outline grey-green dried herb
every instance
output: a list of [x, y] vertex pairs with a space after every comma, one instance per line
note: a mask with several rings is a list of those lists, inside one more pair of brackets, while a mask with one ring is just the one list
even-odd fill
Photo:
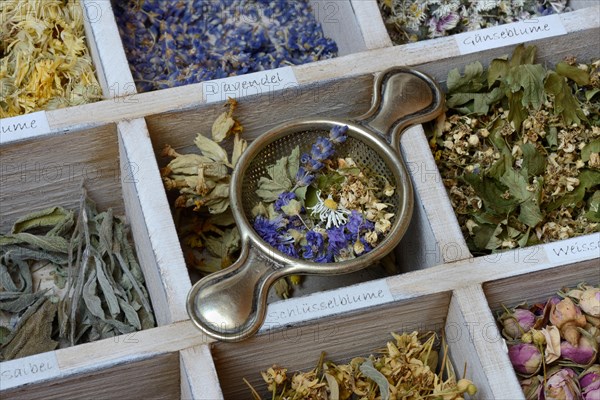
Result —
[[468, 245], [475, 255], [558, 240], [600, 231], [599, 204], [600, 194], [600, 157], [598, 151], [600, 139], [600, 60], [578, 65], [574, 59], [559, 62], [553, 70], [534, 63], [536, 48], [519, 45], [510, 59], [494, 59], [486, 69], [478, 62], [465, 67], [463, 74], [453, 69], [448, 75], [447, 111], [445, 118], [430, 133], [432, 151]]
[[[337, 399], [341, 400], [354, 399], [408, 399], [417, 400], [434, 399], [455, 400], [464, 399], [465, 394], [474, 395], [478, 388], [468, 379], [458, 379], [448, 359], [447, 349], [444, 345], [442, 361], [438, 364], [438, 352], [436, 348], [436, 335], [432, 333], [422, 334], [415, 332], [409, 334], [392, 334], [394, 340], [387, 343], [386, 349], [379, 354], [353, 358], [348, 364], [337, 364], [326, 360], [323, 352], [316, 367], [308, 372], [296, 372], [290, 378], [287, 374], [287, 369], [276, 365], [260, 373], [269, 391], [268, 397], [274, 400], [295, 399]], [[257, 400], [264, 398], [245, 380], [249, 387], [253, 398]]]
[[[60, 207], [53, 207], [24, 216], [14, 223], [11, 233], [0, 235], [0, 328], [2, 332], [0, 343], [0, 360], [8, 360], [85, 342], [106, 338], [156, 326], [141, 270], [128, 239], [128, 229], [123, 219], [113, 215], [112, 209], [98, 213], [95, 204], [83, 193], [78, 214]], [[44, 279], [43, 273], [52, 278], [50, 281]]]

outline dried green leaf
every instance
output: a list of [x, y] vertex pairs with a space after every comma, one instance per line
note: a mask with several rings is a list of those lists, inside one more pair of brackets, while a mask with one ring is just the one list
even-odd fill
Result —
[[[11, 334], [12, 333], [11, 330], [4, 326], [0, 326], [0, 347], [5, 343], [6, 343], [8, 338]], [[2, 352], [0, 350], [0, 356]]]
[[296, 146], [291, 152], [288, 157], [287, 165], [288, 171], [288, 177], [293, 181], [297, 175], [300, 165], [300, 151], [299, 146]]
[[506, 214], [514, 210], [518, 203], [515, 198], [511, 198], [505, 199], [503, 196], [506, 190], [506, 186], [503, 186], [498, 180], [473, 174], [464, 174], [463, 179], [472, 186], [476, 193], [482, 200], [487, 209], [490, 209], [499, 214]]
[[576, 97], [573, 95], [572, 90], [568, 84], [567, 80], [563, 77], [552, 71], [550, 71], [545, 82], [545, 90], [550, 94], [554, 95], [554, 110], [557, 115], [561, 115], [566, 124], [579, 123], [583, 120], [587, 120]]
[[45, 295], [46, 291], [40, 291], [35, 293], [9, 292], [4, 292], [0, 293], [0, 310], [12, 313], [21, 313]]
[[584, 215], [590, 222], [600, 222], [600, 190], [596, 190], [588, 202], [589, 205], [588, 210]]
[[197, 134], [194, 144], [199, 148], [203, 155], [209, 157], [212, 161], [216, 162], [220, 162], [224, 164], [228, 165], [228, 159], [226, 151], [218, 144], [212, 140], [206, 137], [201, 134]]
[[132, 327], [139, 331], [142, 328], [140, 320], [137, 312], [128, 302], [123, 299], [119, 298], [118, 301], [121, 309], [122, 309], [126, 319]]
[[513, 67], [528, 64], [533, 64], [535, 60], [537, 49], [535, 46], [527, 46], [526, 48], [524, 44], [519, 44], [513, 52], [510, 62], [510, 66]]
[[262, 177], [259, 180], [256, 194], [266, 202], [272, 202], [277, 200], [278, 196], [285, 191], [289, 191], [292, 187], [292, 182], [288, 176], [288, 157], [279, 158], [276, 163], [267, 167], [267, 171], [270, 178]]
[[551, 211], [556, 209], [561, 206], [566, 207], [578, 207], [583, 200], [587, 191], [596, 187], [600, 187], [600, 170], [592, 170], [586, 169], [581, 171], [578, 177], [579, 181], [579, 185], [571, 192], [569, 192], [557, 200], [548, 205], [548, 210]]
[[287, 205], [281, 207], [281, 209], [286, 215], [291, 216], [299, 215], [303, 205], [302, 203], [294, 199], [291, 199], [288, 203]]
[[448, 74], [447, 81], [448, 93], [469, 92], [477, 92], [484, 87], [485, 77], [482, 64], [478, 61], [469, 64], [465, 67], [464, 74], [461, 76], [460, 72], [456, 69], [451, 70]]
[[581, 157], [582, 161], [587, 162], [590, 160], [590, 157], [592, 153], [600, 153], [600, 139], [594, 139], [585, 145], [585, 146], [581, 151]]
[[525, 64], [516, 66], [510, 69], [505, 79], [506, 84], [511, 93], [522, 92], [521, 106], [525, 108], [531, 106], [536, 109], [539, 109], [545, 100], [544, 87], [544, 79], [546, 75], [546, 71], [542, 65]]
[[490, 93], [457, 93], [450, 95], [447, 99], [447, 106], [463, 114], [470, 114], [474, 113], [480, 115], [488, 113], [491, 105], [501, 100], [504, 96], [504, 92], [499, 88], [494, 88]]
[[44, 227], [46, 228], [55, 226], [61, 224], [64, 220], [73, 219], [73, 212], [68, 211], [61, 207], [51, 207], [40, 211], [30, 213], [23, 217], [18, 219], [14, 224], [11, 233], [15, 234], [37, 228]]
[[219, 115], [214, 122], [212, 126], [212, 138], [216, 143], [220, 143], [226, 138], [229, 133], [231, 129], [235, 124], [235, 122], [228, 111], [226, 111]]
[[498, 81], [502, 81], [508, 73], [510, 69], [510, 64], [508, 60], [504, 59], [497, 58], [492, 60], [488, 68], [487, 77], [487, 81], [488, 87], [492, 87], [493, 84]]
[[243, 153], [246, 149], [248, 144], [246, 140], [242, 139], [240, 135], [236, 133], [234, 140], [234, 143], [232, 155], [232, 168], [236, 166], [239, 159]]
[[368, 359], [364, 362], [363, 362], [359, 368], [362, 373], [367, 377], [375, 382], [379, 388], [380, 394], [382, 400], [388, 400], [390, 392], [389, 383], [385, 376], [379, 371], [375, 368], [371, 359]]
[[105, 316], [104, 310], [102, 308], [102, 303], [100, 299], [97, 295], [97, 291], [96, 274], [95, 270], [92, 270], [83, 288], [83, 292], [82, 296], [87, 309], [94, 316], [100, 319], [104, 320]]
[[67, 253], [69, 244], [65, 238], [58, 236], [39, 236], [24, 232], [20, 233], [0, 236], [0, 246], [4, 246], [14, 244], [27, 244], [38, 248], [44, 251], [50, 252]]
[[42, 303], [36, 311], [26, 318], [25, 315], [14, 331], [12, 336], [7, 343], [3, 344], [0, 352], [3, 359], [8, 360], [24, 357], [56, 349], [58, 342], [51, 339], [52, 329], [52, 324], [56, 314], [58, 305], [45, 298]]
[[534, 144], [528, 142], [520, 146], [523, 153], [523, 159], [522, 168], [527, 171], [529, 177], [536, 176], [541, 174], [545, 171], [546, 167], [546, 158], [543, 154], [539, 152]]
[[329, 395], [331, 399], [339, 399], [340, 393], [339, 385], [335, 377], [330, 374], [326, 372], [323, 374], [327, 383], [329, 391]]
[[588, 85], [590, 83], [590, 79], [589, 72], [581, 69], [576, 66], [571, 65], [565, 62], [560, 62], [556, 64], [555, 69], [556, 73], [572, 80], [579, 85], [582, 86]]
[[115, 294], [114, 288], [109, 281], [104, 271], [103, 263], [100, 259], [96, 257], [95, 259], [96, 267], [96, 275], [102, 291], [102, 294], [107, 304], [110, 315], [114, 317], [120, 313], [119, 303]]

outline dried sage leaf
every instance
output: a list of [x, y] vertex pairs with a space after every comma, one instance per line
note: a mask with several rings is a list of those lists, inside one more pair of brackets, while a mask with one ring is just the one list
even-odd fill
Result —
[[366, 376], [372, 380], [378, 385], [381, 397], [382, 400], [388, 400], [390, 392], [389, 383], [386, 377], [379, 371], [375, 368], [371, 359], [368, 359], [364, 362], [363, 362], [359, 368], [362, 373]]
[[43, 304], [17, 328], [14, 332], [16, 332], [10, 341], [2, 345], [1, 352], [2, 359], [7, 360], [24, 357], [56, 349], [58, 342], [51, 339], [52, 329], [52, 322], [56, 315], [58, 305], [45, 298]]
[[14, 234], [30, 230], [41, 227], [55, 227], [67, 220], [72, 220], [73, 216], [73, 212], [67, 210], [61, 207], [52, 207], [29, 214], [16, 220], [13, 226], [12, 233]]

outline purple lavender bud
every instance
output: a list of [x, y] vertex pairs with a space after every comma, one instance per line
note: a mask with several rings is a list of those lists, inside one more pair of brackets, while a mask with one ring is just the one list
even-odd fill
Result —
[[307, 171], [304, 167], [300, 166], [298, 170], [296, 177], [296, 184], [298, 187], [302, 187], [310, 185], [314, 180], [315, 176]]
[[291, 200], [296, 198], [296, 196], [294, 192], [282, 192], [278, 197], [274, 204], [274, 207], [276, 211], [281, 211], [281, 207], [286, 206], [289, 202]]
[[305, 165], [305, 169], [310, 172], [316, 172], [320, 170], [324, 167], [323, 163], [317, 160], [315, 160], [311, 158]]
[[519, 343], [510, 346], [508, 354], [514, 369], [519, 373], [525, 375], [532, 375], [538, 372], [542, 363], [542, 355], [539, 349], [534, 344], [528, 343]]
[[335, 144], [339, 144], [344, 143], [347, 139], [347, 134], [348, 126], [346, 125], [344, 126], [334, 126], [330, 131], [329, 140], [330, 138], [331, 142]]
[[311, 157], [315, 160], [321, 161], [326, 160], [332, 157], [335, 152], [332, 142], [327, 139], [323, 137], [318, 137], [316, 141], [313, 145], [311, 149]]
[[512, 312], [504, 313], [500, 318], [503, 328], [503, 333], [508, 337], [512, 339], [517, 339], [530, 330], [535, 325], [535, 315], [530, 311], [526, 309], [516, 308]]
[[561, 356], [566, 359], [580, 365], [585, 366], [591, 363], [595, 360], [597, 353], [597, 345], [594, 340], [585, 336], [587, 335], [581, 335], [577, 346], [574, 346], [567, 341], [562, 341], [560, 346], [561, 348]]
[[581, 398], [581, 392], [577, 378], [577, 376], [573, 370], [569, 368], [562, 368], [551, 374], [546, 382], [544, 389], [545, 400], [576, 400]]

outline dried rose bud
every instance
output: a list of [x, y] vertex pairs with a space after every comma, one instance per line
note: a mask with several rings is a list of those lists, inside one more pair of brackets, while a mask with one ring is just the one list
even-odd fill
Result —
[[575, 346], [576, 346], [579, 340], [580, 334], [576, 327], [585, 327], [586, 323], [586, 320], [579, 307], [573, 303], [571, 299], [567, 297], [552, 307], [549, 317], [551, 323], [560, 329], [561, 335], [563, 337], [570, 343]]
[[[597, 399], [600, 394], [600, 364], [595, 364], [590, 367], [580, 374], [579, 383], [582, 390], [582, 394], [586, 400]], [[593, 396], [595, 392], [596, 397]], [[585, 397], [587, 393], [588, 397]]]
[[600, 317], [600, 288], [588, 288], [582, 292], [579, 302], [579, 305], [584, 312], [596, 318]]
[[478, 389], [477, 388], [471, 380], [465, 379], [463, 378], [458, 381], [456, 386], [458, 391], [462, 394], [462, 393], [466, 393], [472, 396], [476, 394]]
[[542, 363], [542, 355], [539, 349], [535, 345], [527, 343], [519, 343], [510, 346], [508, 351], [509, 357], [514, 368], [519, 373], [525, 375], [532, 375], [538, 372]]
[[530, 310], [518, 308], [510, 312], [504, 313], [500, 318], [503, 328], [503, 332], [508, 338], [517, 339], [532, 328], [535, 322], [535, 316]]
[[520, 382], [521, 388], [525, 396], [526, 400], [538, 400], [543, 386], [543, 379], [541, 375], [536, 375], [532, 377], [521, 381]]
[[581, 392], [577, 378], [577, 376], [573, 370], [569, 368], [563, 368], [557, 370], [549, 376], [544, 388], [545, 400], [576, 400], [581, 398]]
[[574, 346], [567, 341], [561, 341], [561, 356], [566, 359], [583, 366], [587, 366], [595, 360], [597, 355], [598, 346], [594, 339], [589, 334], [583, 333], [580, 338], [577, 346]]

